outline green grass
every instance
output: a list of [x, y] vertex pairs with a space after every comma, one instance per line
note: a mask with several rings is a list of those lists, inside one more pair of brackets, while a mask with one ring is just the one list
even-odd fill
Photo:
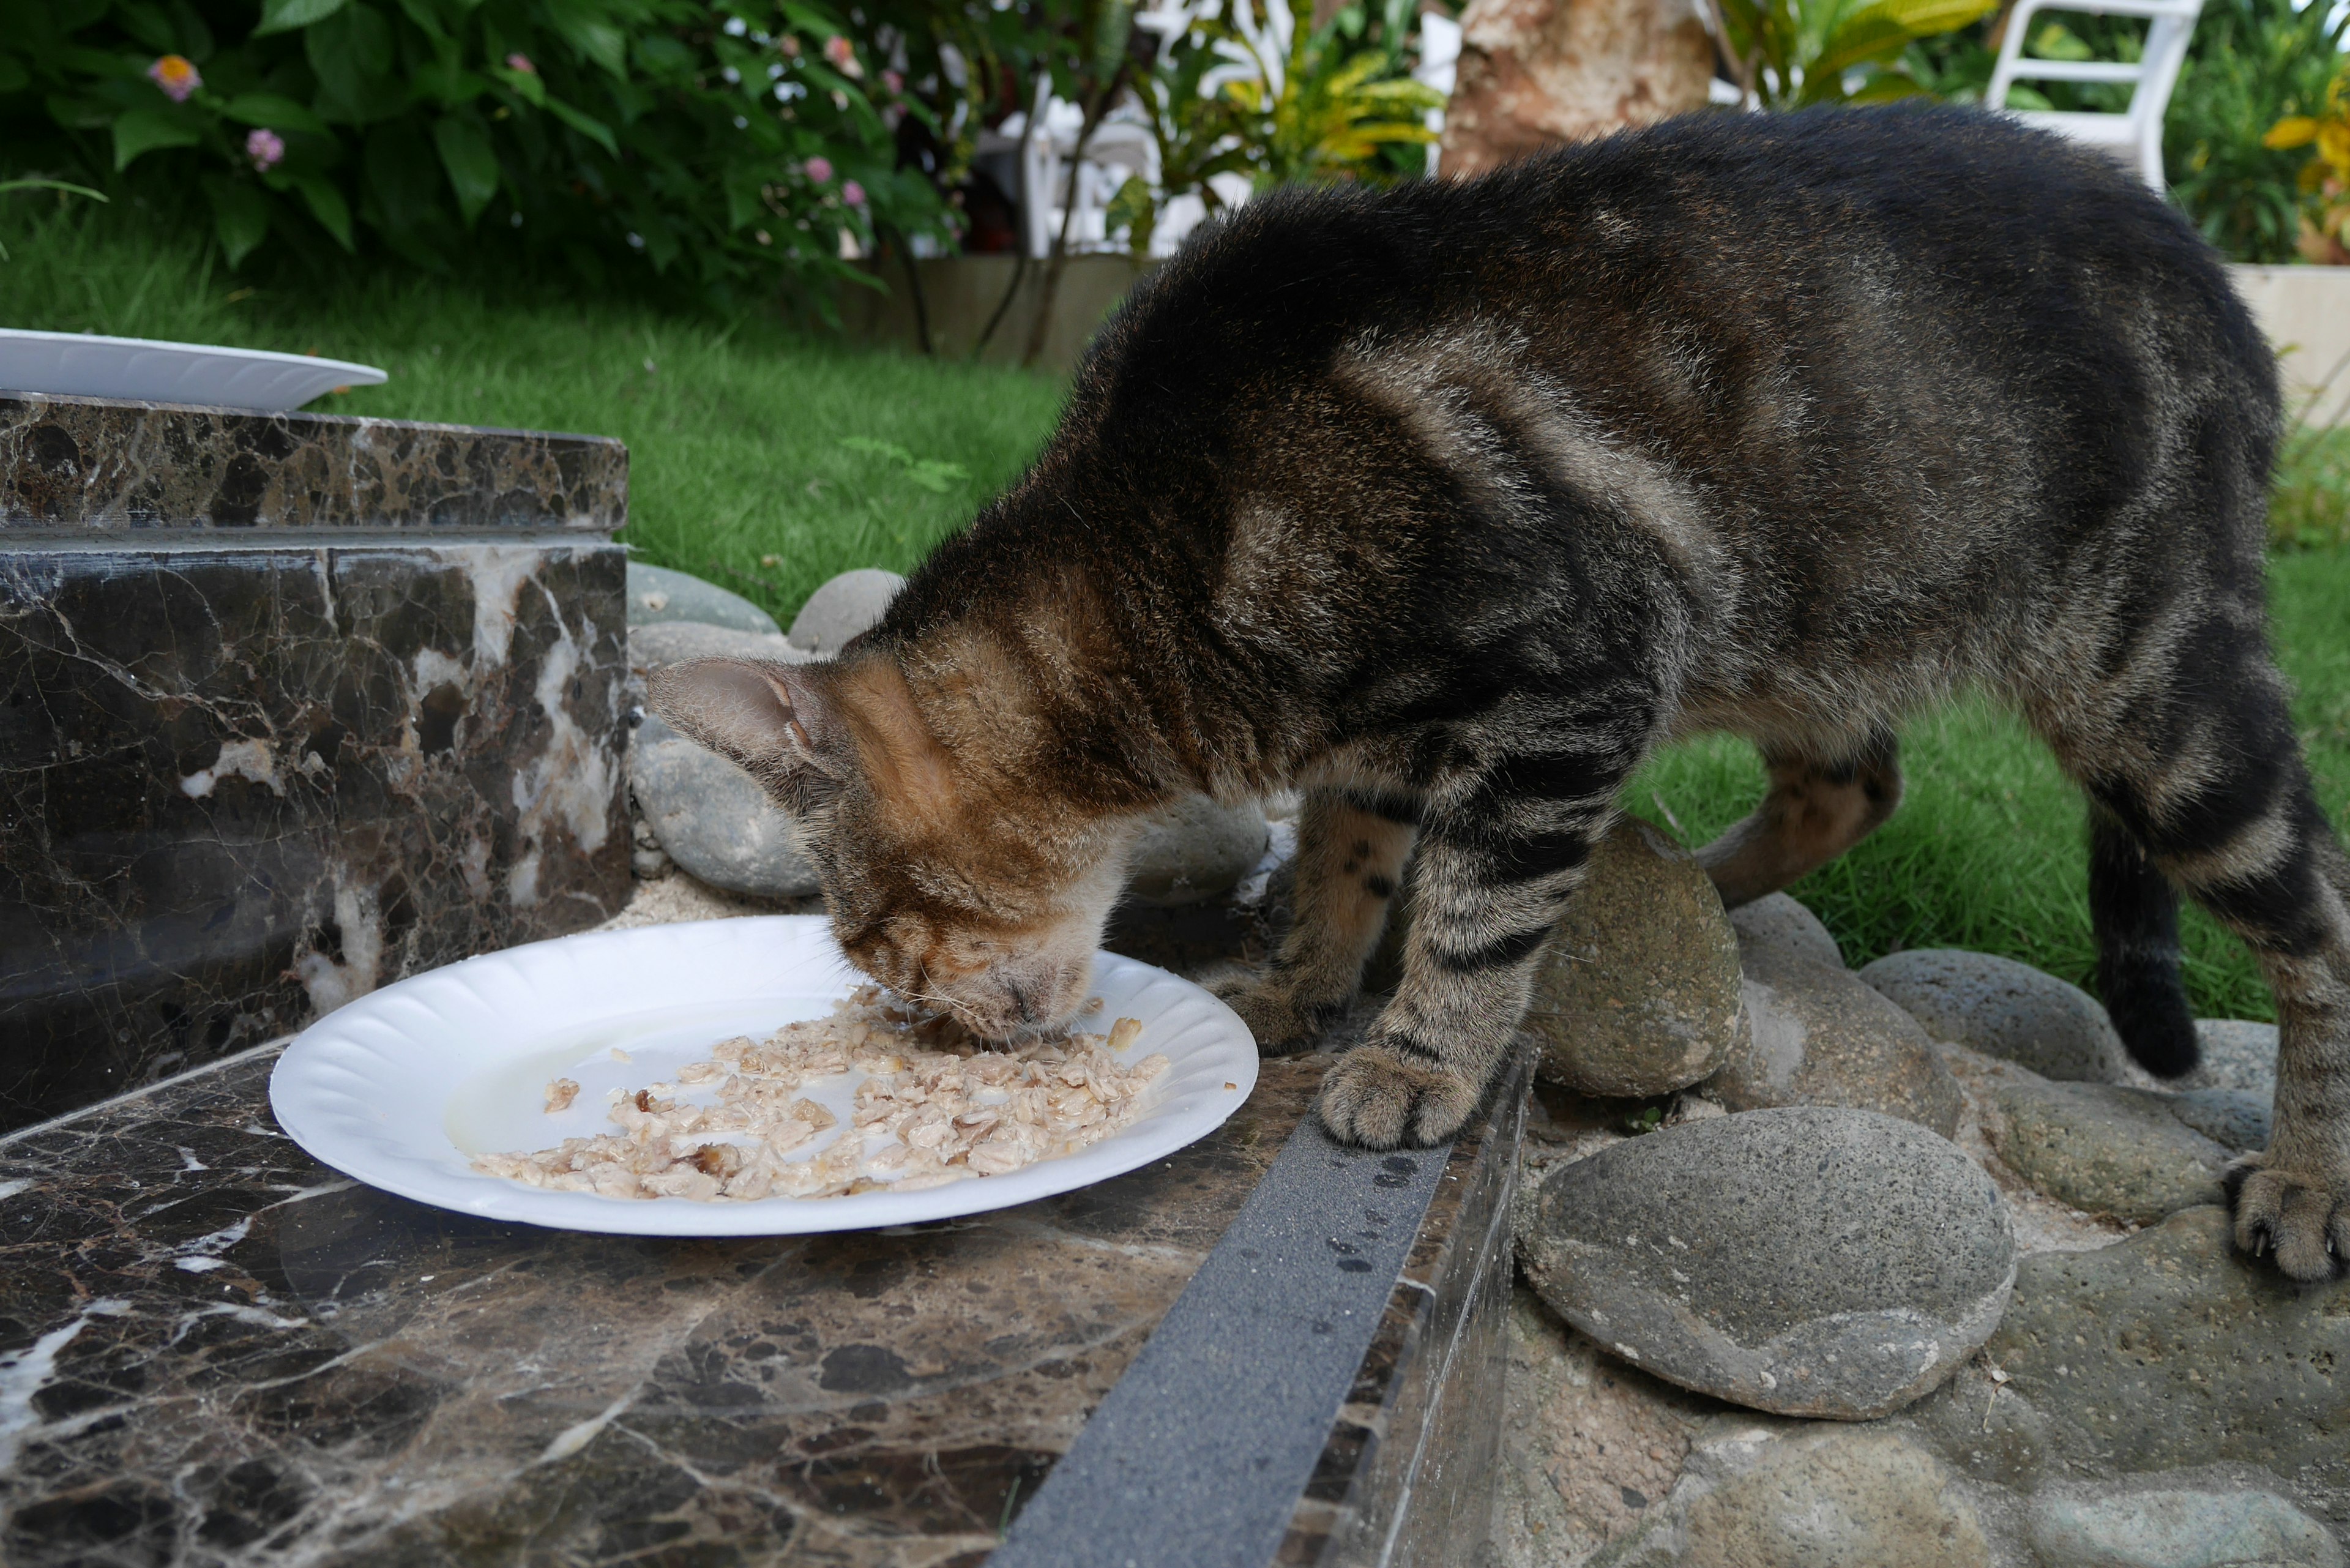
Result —
[[[632, 518], [624, 536], [648, 559], [724, 582], [786, 620], [809, 590], [837, 571], [874, 564], [902, 569], [1019, 471], [1049, 431], [1063, 389], [1045, 377], [851, 350], [761, 318], [723, 323], [629, 302], [535, 291], [523, 280], [421, 281], [373, 273], [319, 287], [285, 275], [247, 281], [213, 267], [193, 242], [156, 239], [134, 213], [62, 211], [47, 197], [0, 209], [0, 324], [307, 350], [385, 365], [390, 383], [320, 401], [327, 411], [590, 431], [621, 437], [632, 451]], [[1793, 890], [1820, 912], [1856, 963], [1904, 947], [1955, 945], [2003, 953], [2084, 983], [2091, 970], [2081, 803], [2038, 744], [2003, 715], [1972, 705], [1918, 722], [1906, 735], [1907, 804], [1885, 830]], [[2338, 823], [2350, 812], [2350, 431], [2294, 441], [2278, 483], [2279, 537], [2309, 546], [2273, 556], [2277, 638], [2323, 800]], [[1747, 810], [1762, 790], [1762, 769], [1744, 743], [1720, 740], [1679, 747], [1642, 772], [1627, 804], [1700, 843]], [[2204, 1015], [2268, 1017], [2270, 1000], [2241, 948], [2192, 909], [2185, 920], [2190, 991]]]
[[1049, 431], [1064, 392], [1058, 379], [1011, 370], [854, 350], [759, 316], [725, 323], [629, 302], [372, 273], [323, 289], [289, 274], [250, 283], [214, 265], [193, 240], [158, 239], [126, 214], [78, 211], [44, 197], [0, 209], [0, 325], [314, 352], [384, 367], [389, 382], [314, 402], [314, 411], [577, 431], [619, 437], [631, 450], [631, 515], [622, 537], [646, 560], [705, 576], [753, 599], [785, 623], [812, 589], [837, 572], [868, 565], [907, 570], [934, 541], [1019, 473]]
[[[2090, 988], [2095, 958], [2086, 905], [2085, 826], [2081, 796], [2058, 772], [2048, 752], [2008, 714], [1978, 701], [1918, 720], [1903, 733], [1906, 800], [1893, 819], [1868, 840], [1789, 890], [1820, 914], [1855, 965], [1905, 948], [1959, 947], [2007, 955]], [[2294, 716], [2324, 805], [2337, 826], [2350, 818], [2350, 551], [2282, 553], [2272, 558], [2272, 607], [2280, 662], [2297, 690]], [[1706, 841], [1750, 808], [1763, 790], [1763, 773], [1750, 746], [1726, 738], [1685, 742], [1650, 762], [1627, 793], [1626, 806], [1695, 843]], [[2198, 1015], [2269, 1019], [2272, 1004], [2247, 951], [2198, 909], [2188, 907], [2181, 923], [2189, 990]]]
[[2350, 545], [2350, 429], [2302, 430], [2288, 439], [2281, 452], [2270, 514], [2271, 537], [2285, 547], [2306, 548]]

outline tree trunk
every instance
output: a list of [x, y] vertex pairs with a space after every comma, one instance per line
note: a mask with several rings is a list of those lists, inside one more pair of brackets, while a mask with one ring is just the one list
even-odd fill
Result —
[[1447, 111], [1440, 169], [1447, 176], [1466, 177], [1562, 144], [1656, 120], [1704, 105], [1714, 67], [1713, 44], [1691, 0], [1471, 0], [1462, 16], [1463, 42], [1455, 87]]

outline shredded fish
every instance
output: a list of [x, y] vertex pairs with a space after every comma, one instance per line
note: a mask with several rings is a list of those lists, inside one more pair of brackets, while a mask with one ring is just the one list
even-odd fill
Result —
[[[911, 1191], [1015, 1170], [1097, 1144], [1136, 1118], [1143, 1091], [1169, 1064], [1156, 1053], [1125, 1067], [1116, 1058], [1141, 1036], [1139, 1021], [1118, 1018], [1107, 1036], [1077, 1034], [1009, 1049], [991, 1048], [943, 1015], [926, 1014], [867, 985], [837, 1006], [829, 1017], [788, 1024], [763, 1041], [731, 1038], [666, 1082], [608, 1094], [608, 1119], [619, 1129], [530, 1153], [483, 1155], [473, 1168], [543, 1189], [630, 1199], [678, 1197], [704, 1201], [835, 1197], [869, 1190]], [[806, 1147], [840, 1126], [836, 1114], [799, 1093], [811, 1083], [861, 1071], [847, 1127], [812, 1154]], [[578, 1084], [559, 1078], [546, 1087], [549, 1114], [570, 1106]], [[681, 1087], [717, 1084], [715, 1104], [684, 1101]]]

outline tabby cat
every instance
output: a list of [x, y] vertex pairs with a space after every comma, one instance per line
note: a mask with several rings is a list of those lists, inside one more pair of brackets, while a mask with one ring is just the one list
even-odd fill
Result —
[[1303, 787], [1295, 927], [1268, 971], [1224, 988], [1266, 1052], [1307, 1045], [1348, 1001], [1399, 888], [1411, 914], [1400, 986], [1367, 1038], [1326, 1074], [1318, 1113], [1336, 1136], [1370, 1148], [1433, 1146], [1460, 1130], [1504, 1065], [1542, 943], [1641, 760], [1679, 735], [1722, 730], [1750, 737], [1768, 763], [1767, 797], [1700, 858], [1729, 905], [1762, 896], [1838, 855], [1887, 817], [1901, 794], [1894, 727], [1922, 704], [1979, 688], [2018, 709], [2089, 797], [2100, 986], [2128, 1049], [2157, 1074], [2187, 1072], [2197, 1047], [2178, 975], [2176, 887], [2194, 896], [2258, 954], [2282, 1018], [2273, 1145], [2230, 1173], [2237, 1241], [2304, 1280], [2333, 1274], [2350, 1250], [2350, 866], [2314, 798], [2264, 632], [2263, 500], [2282, 418], [2273, 359], [2212, 254], [2178, 214], [2104, 159], [1980, 112], [1893, 109], [1688, 117], [1465, 181], [1274, 193], [1207, 229], [1132, 296], [1087, 355], [1059, 429], [1028, 473], [921, 565], [877, 628], [829, 664], [701, 661], [658, 676], [652, 703], [677, 728], [739, 762], [801, 818], [841, 945], [872, 976], [1006, 1039], [1071, 1016], [1141, 819], [1190, 791], [1230, 800]]

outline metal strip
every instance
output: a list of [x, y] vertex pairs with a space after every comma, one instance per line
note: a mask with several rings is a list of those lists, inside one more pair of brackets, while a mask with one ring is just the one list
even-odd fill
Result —
[[1288, 1141], [1226, 1232], [990, 1559], [991, 1568], [1264, 1568], [1280, 1544], [1403, 1269], [1450, 1153], [1449, 1147], [1384, 1156], [1337, 1146], [1310, 1114]]

